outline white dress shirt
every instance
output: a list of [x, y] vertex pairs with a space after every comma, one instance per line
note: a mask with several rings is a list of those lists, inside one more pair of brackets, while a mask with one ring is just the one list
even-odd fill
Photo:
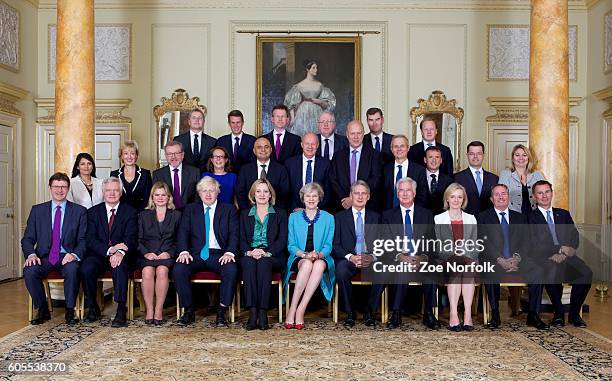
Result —
[[286, 130], [285, 129], [279, 130], [276, 129], [276, 127], [273, 131], [273, 138], [272, 149], [274, 152], [276, 143], [277, 135], [281, 133], [280, 140], [281, 147], [284, 141], [284, 138]]
[[263, 168], [260, 166], [265, 165], [266, 175], [269, 171], [270, 158], [269, 160], [265, 162], [261, 162], [258, 160], [256, 161], [258, 169], [258, 174], [257, 178], [259, 178], [261, 177], [261, 173], [263, 169]]
[[314, 181], [314, 177], [315, 159], [316, 155], [314, 156], [310, 159], [308, 158], [304, 155], [301, 156], [303, 156], [302, 165], [302, 184], [306, 184], [306, 172], [308, 164], [308, 160], [311, 160], [312, 180], [313, 181]]
[[335, 134], [333, 133], [328, 137], [324, 137], [326, 136], [321, 135], [321, 147], [320, 145], [321, 152], [321, 156], [325, 155], [324, 154], [325, 144], [325, 140], [328, 139], [329, 151], [329, 160], [331, 161], [333, 157], [334, 153], [334, 140]]
[[[363, 147], [363, 144], [356, 148], [354, 148], [349, 145], [349, 172], [350, 170], [350, 165], [354, 149], [355, 150], [357, 150], [356, 159], [356, 175], [357, 175], [359, 171], [359, 167], [360, 159]], [[348, 173], [350, 179], [350, 172], [349, 174]]]
[[375, 133], [370, 132], [371, 142], [372, 142], [372, 146], [375, 150], [376, 142], [376, 137], [378, 137], [381, 150], [382, 152], [383, 138], [383, 134], [385, 134], [381, 131], [378, 135], [374, 134]]
[[195, 137], [197, 134], [198, 138], [198, 144], [200, 152], [201, 154], [202, 146], [202, 138], [203, 134], [202, 131], [196, 132], [190, 130], [190, 137], [192, 154], [194, 149], [195, 143]]
[[502, 218], [501, 213], [503, 212], [505, 213], [504, 217], [505, 217], [508, 224], [510, 224], [509, 213], [509, 209], [507, 208], [504, 210], [499, 210], [495, 208], [494, 209], [497, 215], [498, 219], [501, 225]]
[[431, 183], [432, 179], [431, 174], [435, 175], [436, 179], [436, 180], [439, 184], [439, 174], [440, 174], [439, 170], [438, 170], [434, 172], [430, 172], [427, 168], [426, 170], [426, 175], [430, 192], [431, 192]]
[[207, 227], [209, 235], [209, 249], [221, 249], [221, 248], [216, 238], [214, 230], [214, 226], [213, 222], [217, 204], [216, 200], [213, 204], [209, 205], [203, 204], [204, 212], [206, 212], [206, 208], [210, 206], [209, 215], [209, 220], [210, 222], [208, 227]]
[[480, 172], [480, 176], [481, 182], [485, 183], [484, 182], [484, 170], [481, 168], [483, 167], [477, 168], [470, 166], [468, 166], [471, 172], [475, 183], [477, 183], [476, 181], [477, 177], [476, 175], [476, 171], [478, 171]]
[[397, 179], [397, 175], [399, 170], [398, 165], [402, 166], [401, 170], [402, 170], [401, 178], [403, 178], [407, 177], [407, 172], [409, 163], [408, 159], [405, 159], [402, 163], [395, 161], [394, 165], [393, 180], [395, 185], [395, 179]]

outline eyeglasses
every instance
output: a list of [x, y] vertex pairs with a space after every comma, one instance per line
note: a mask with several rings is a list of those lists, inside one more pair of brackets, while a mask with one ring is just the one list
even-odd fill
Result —
[[326, 125], [335, 124], [335, 121], [319, 121], [318, 124], [321, 125]]
[[55, 190], [64, 190], [69, 188], [69, 186], [53, 185], [50, 187]]
[[226, 159], [226, 156], [224, 155], [213, 155], [212, 158], [215, 159]]
[[177, 157], [183, 154], [184, 153], [182, 150], [181, 152], [173, 153], [166, 153], [166, 157]]

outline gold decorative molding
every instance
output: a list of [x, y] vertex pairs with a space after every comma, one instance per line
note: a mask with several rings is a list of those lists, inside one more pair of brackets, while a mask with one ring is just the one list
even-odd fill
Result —
[[[496, 110], [496, 114], [486, 117], [486, 122], [527, 122], [529, 118], [529, 101], [528, 97], [488, 97], [486, 99], [491, 107], [492, 107]], [[569, 106], [572, 107], [579, 105], [583, 99], [582, 97], [569, 97]], [[570, 116], [570, 122], [577, 122], [578, 118]]]
[[[96, 110], [95, 123], [99, 124], [102, 123], [112, 124], [117, 123], [131, 123], [132, 119], [122, 115], [123, 110], [127, 108], [131, 102], [131, 99], [123, 98], [103, 98], [95, 100], [95, 108]], [[47, 115], [36, 118], [37, 123], [48, 124], [55, 124], [55, 98], [37, 98], [33, 100], [37, 105], [38, 108], [46, 111]]]
[[592, 94], [599, 100], [601, 100], [607, 103], [608, 107], [608, 108], [602, 115], [607, 118], [612, 116], [612, 86], [608, 87]]
[[156, 119], [156, 125], [159, 125], [159, 120], [166, 112], [173, 111], [188, 112], [194, 109], [198, 109], [202, 111], [205, 118], [207, 114], [207, 107], [199, 104], [199, 97], [190, 98], [186, 90], [179, 88], [175, 90], [170, 98], [162, 97], [160, 105], [156, 105], [153, 109], [153, 113]]
[[4, 112], [15, 115], [21, 116], [22, 112], [15, 107], [15, 103], [26, 97], [29, 93], [28, 91], [4, 82], [0, 82], [0, 112]]

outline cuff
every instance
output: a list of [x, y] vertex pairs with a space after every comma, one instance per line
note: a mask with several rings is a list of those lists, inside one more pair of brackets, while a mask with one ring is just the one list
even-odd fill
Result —
[[37, 257], [36, 253], [31, 253], [33, 254], [29, 254], [26, 259], [29, 259], [33, 257], [33, 256]]
[[230, 252], [226, 252], [222, 255], [229, 255], [233, 257], [235, 257], [235, 254]]
[[348, 253], [350, 254], [345, 255], [345, 259], [349, 261], [350, 261], [350, 258], [355, 254]]
[[189, 252], [187, 251], [181, 251], [179, 254], [179, 256], [185, 254], [189, 255]]
[[110, 247], [107, 249], [106, 256], [109, 256], [114, 255], [110, 252], [111, 248]]
[[123, 255], [124, 257], [126, 254], [126, 253], [123, 249], [119, 249], [115, 252], [118, 253], [119, 253]]

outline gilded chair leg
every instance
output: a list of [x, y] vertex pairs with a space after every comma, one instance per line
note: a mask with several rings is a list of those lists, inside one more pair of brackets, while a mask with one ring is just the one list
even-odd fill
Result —
[[[139, 310], [142, 314], [143, 313], [145, 312], [145, 308], [144, 297], [142, 289], [142, 283], [138, 283], [138, 290], [136, 294], [138, 298], [139, 304]], [[136, 284], [134, 286], [136, 289]]]
[[235, 298], [236, 302], [236, 309], [238, 316], [241, 312], [241, 305], [240, 307], [241, 301], [240, 295], [241, 291], [241, 286], [240, 282], [238, 282], [236, 290], [236, 294]]
[[381, 312], [381, 320], [383, 324], [387, 323], [388, 319], [388, 288], [384, 286], [383, 291], [381, 296], [382, 298], [381, 305], [382, 303]]
[[131, 278], [129, 281], [128, 279], [128, 319], [133, 321], [134, 317], [134, 282]]
[[177, 320], [179, 320], [181, 316], [181, 310], [180, 306], [178, 293], [176, 293], [176, 316]]
[[337, 282], [334, 286], [334, 294], [332, 299], [333, 307], [333, 319], [332, 319], [334, 323], [338, 323], [338, 286]]
[[489, 309], [487, 294], [484, 286], [483, 284], [482, 291], [482, 301], [483, 313], [483, 317], [484, 325], [487, 325], [489, 320], [489, 313], [488, 309]]
[[28, 292], [28, 321], [34, 320], [33, 319], [33, 301], [30, 294]]
[[285, 316], [288, 317], [289, 308], [290, 302], [290, 283], [291, 285], [290, 281], [287, 285], [285, 292]]
[[283, 306], [282, 302], [283, 294], [283, 288], [282, 281], [279, 281], [278, 284], [278, 303], [279, 319], [279, 323], [282, 323], [283, 321]]
[[52, 301], [51, 297], [49, 284], [48, 280], [43, 280], [44, 290], [45, 290], [46, 300], [48, 305], [48, 309], [52, 314], [53, 310]]
[[435, 298], [436, 304], [435, 302], [435, 307], [433, 308], [433, 312], [436, 319], [438, 319], [439, 314], [438, 299], [438, 289], [436, 286]]

